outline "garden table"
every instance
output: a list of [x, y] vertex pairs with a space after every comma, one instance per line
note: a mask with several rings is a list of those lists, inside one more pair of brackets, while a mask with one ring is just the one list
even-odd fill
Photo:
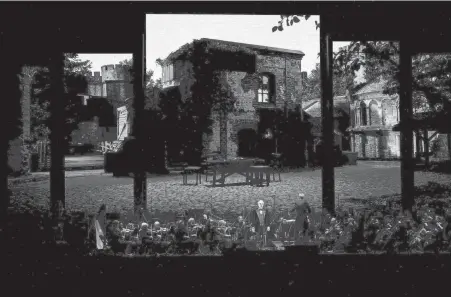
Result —
[[[250, 167], [256, 164], [260, 164], [264, 162], [264, 160], [251, 158], [233, 158], [235, 159], [223, 160], [213, 160], [205, 163], [210, 167], [213, 173], [213, 186], [215, 186], [217, 181], [221, 182], [224, 186], [225, 182], [225, 179], [230, 176], [234, 174], [239, 174], [243, 176], [248, 180], [249, 176]], [[219, 173], [221, 176], [218, 180], [218, 175]]]

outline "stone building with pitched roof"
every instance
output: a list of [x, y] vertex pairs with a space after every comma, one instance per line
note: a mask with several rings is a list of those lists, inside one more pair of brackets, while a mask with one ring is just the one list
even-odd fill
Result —
[[[400, 120], [399, 102], [399, 98], [398, 94], [392, 95], [383, 94], [383, 90], [386, 82], [383, 78], [368, 83], [354, 93], [351, 99], [350, 112], [351, 127], [349, 128], [351, 143], [351, 151], [358, 153], [359, 159], [380, 159], [384, 160], [393, 159], [399, 159], [401, 155], [400, 150], [400, 132], [396, 127]], [[430, 145], [435, 142], [439, 144], [445, 143], [446, 134], [435, 133], [437, 131], [429, 131]], [[424, 152], [424, 143], [423, 139], [416, 139], [417, 133], [413, 133], [414, 151], [420, 153]], [[443, 159], [444, 153], [447, 149], [443, 145], [439, 145], [440, 147], [435, 153], [437, 159]], [[414, 108], [413, 113], [413, 118], [424, 112], [424, 108]], [[431, 151], [432, 147], [428, 149]]]
[[[346, 151], [350, 150], [350, 143], [347, 130], [350, 125], [350, 98], [348, 94], [344, 96], [334, 96], [334, 143], [339, 146], [342, 151]], [[321, 99], [318, 98], [303, 102], [303, 109], [307, 116], [308, 120], [312, 125], [312, 134], [316, 143], [320, 140], [322, 135], [321, 118]]]

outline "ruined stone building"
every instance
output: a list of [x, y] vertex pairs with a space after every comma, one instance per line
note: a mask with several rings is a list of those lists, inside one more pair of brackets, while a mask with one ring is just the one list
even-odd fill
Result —
[[98, 118], [83, 122], [79, 124], [79, 128], [72, 133], [72, 143], [87, 143], [96, 144], [100, 142], [111, 142], [117, 140], [118, 130], [118, 121], [119, 115], [117, 114], [118, 108], [124, 104], [127, 98], [133, 97], [133, 86], [131, 82], [130, 67], [117, 64], [118, 65], [105, 65], [101, 67], [101, 72], [90, 73], [87, 77], [88, 85], [86, 94], [83, 94], [86, 101], [86, 106], [88, 100], [94, 101], [98, 101], [102, 98], [106, 98], [108, 103], [112, 105], [115, 119], [115, 125], [106, 127], [99, 126]]
[[[91, 73], [87, 76], [88, 84], [86, 94], [80, 94], [80, 100], [83, 100], [85, 106], [107, 105], [112, 104], [111, 110], [116, 118], [117, 107], [121, 106], [125, 100], [133, 95], [133, 87], [131, 83], [130, 72], [128, 66], [116, 65], [103, 65], [100, 72]], [[24, 170], [27, 171], [29, 166], [29, 160], [24, 154], [23, 148], [25, 139], [29, 138], [31, 133], [31, 119], [30, 108], [33, 92], [34, 74], [37, 69], [24, 67], [21, 79], [21, 86], [22, 96], [21, 100], [22, 110], [22, 134], [16, 139], [11, 141], [8, 156], [8, 163], [12, 173], [17, 173]], [[72, 133], [72, 143], [85, 143], [96, 144], [104, 141], [111, 142], [117, 140], [117, 121], [112, 125], [103, 127], [97, 116], [79, 123], [79, 128]], [[108, 103], [105, 105], [102, 98], [106, 98]]]
[[[368, 83], [353, 94], [351, 102], [351, 126], [349, 130], [351, 134], [351, 148], [353, 152], [357, 152], [360, 159], [380, 159], [384, 160], [400, 158], [400, 132], [392, 130], [399, 122], [400, 118], [399, 105], [399, 95], [383, 95], [383, 89], [386, 82], [382, 78]], [[438, 146], [433, 158], [442, 159], [447, 159], [446, 134], [435, 133], [435, 131], [429, 131], [429, 137], [432, 137], [429, 150], [432, 151], [433, 142], [437, 142]], [[417, 141], [415, 132], [413, 133], [414, 151], [424, 152], [424, 144], [422, 140]], [[414, 118], [419, 113], [425, 110], [414, 109], [413, 114]]]
[[[250, 67], [246, 68], [240, 67], [238, 62], [233, 64], [241, 58], [237, 55], [229, 59], [230, 64], [227, 69], [221, 72], [222, 84], [226, 84], [235, 100], [235, 110], [222, 117], [217, 113], [212, 114], [213, 125], [211, 135], [204, 135], [204, 145], [208, 151], [218, 151], [225, 157], [247, 156], [252, 153], [248, 149], [255, 146], [259, 122], [265, 111], [274, 110], [294, 109], [296, 105], [301, 103], [301, 91], [302, 85], [301, 64], [304, 53], [300, 51], [210, 39], [199, 40], [217, 46], [230, 46], [251, 50], [256, 54], [251, 58]], [[165, 89], [178, 88], [183, 101], [189, 97], [191, 86], [194, 82], [192, 64], [183, 55], [187, 49], [186, 46], [170, 54], [163, 65], [162, 83]]]

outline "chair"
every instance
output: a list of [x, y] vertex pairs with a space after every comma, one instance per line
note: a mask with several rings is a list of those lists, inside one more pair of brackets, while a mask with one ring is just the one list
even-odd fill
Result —
[[185, 167], [182, 172], [183, 180], [183, 185], [187, 185], [188, 183], [188, 175], [194, 173], [196, 174], [196, 185], [201, 184], [201, 175], [202, 167], [196, 166], [187, 166], [189, 167]]
[[252, 179], [256, 180], [258, 185], [263, 185], [264, 177], [265, 175], [266, 177], [266, 183], [268, 187], [271, 179], [270, 174], [272, 170], [273, 169], [269, 166], [263, 165], [255, 165], [249, 167], [249, 171], [246, 178], [246, 183], [251, 184]]
[[281, 175], [280, 173], [283, 168], [281, 158], [282, 156], [283, 155], [274, 153], [270, 155], [272, 156], [271, 160], [270, 165], [271, 166], [273, 170], [272, 173], [273, 177], [273, 181], [275, 181], [275, 174], [277, 171], [279, 178], [279, 183], [281, 180]]
[[208, 181], [208, 173], [213, 174], [213, 171], [209, 168], [208, 161], [217, 160], [218, 160], [222, 157], [221, 156], [220, 152], [216, 151], [217, 152], [212, 152], [204, 156], [204, 162], [201, 163], [202, 168], [202, 172], [205, 174], [206, 182]]

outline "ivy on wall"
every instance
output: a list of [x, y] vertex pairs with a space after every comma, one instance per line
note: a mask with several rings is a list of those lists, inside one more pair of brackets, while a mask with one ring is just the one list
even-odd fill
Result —
[[246, 48], [234, 45], [226, 44], [212, 40], [195, 40], [195, 41], [182, 47], [176, 52], [170, 55], [165, 63], [172, 63], [176, 60], [181, 59], [189, 61], [193, 67], [192, 77], [194, 82], [191, 87], [191, 95], [181, 104], [179, 120], [183, 122], [183, 134], [186, 141], [184, 150], [185, 158], [195, 163], [200, 162], [204, 148], [203, 135], [211, 135], [213, 122], [211, 118], [213, 113], [227, 113], [235, 111], [235, 106], [236, 98], [226, 80], [226, 73], [237, 69], [242, 70], [247, 68], [250, 73], [252, 70], [252, 63], [255, 63], [255, 52]]

